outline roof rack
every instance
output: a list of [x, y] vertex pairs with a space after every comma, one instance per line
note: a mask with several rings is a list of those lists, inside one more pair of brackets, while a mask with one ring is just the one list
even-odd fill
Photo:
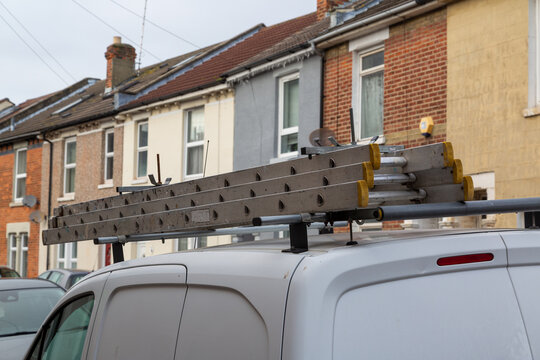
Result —
[[[452, 145], [447, 142], [407, 149], [387, 148], [383, 154], [377, 144], [347, 147], [336, 147], [334, 152], [326, 150], [318, 154], [292, 160], [170, 185], [163, 185], [107, 198], [58, 207], [49, 221], [49, 228], [43, 232], [43, 243], [47, 245], [94, 239], [96, 243], [112, 242], [116, 261], [121, 259], [121, 244], [145, 234], [153, 238], [164, 239], [163, 234], [172, 234], [176, 237], [191, 233], [214, 232], [218, 229], [256, 225], [289, 224], [291, 247], [285, 251], [297, 252], [307, 251], [307, 226], [315, 221], [331, 224], [337, 221], [347, 221], [371, 219], [380, 220], [448, 216], [490, 213], [510, 209], [517, 211], [525, 209], [523, 201], [516, 201], [497, 207], [496, 203], [474, 206], [468, 201], [473, 199], [474, 186], [470, 177], [464, 176], [461, 161], [454, 158]], [[540, 210], [540, 201], [533, 199], [527, 203], [527, 210]]]

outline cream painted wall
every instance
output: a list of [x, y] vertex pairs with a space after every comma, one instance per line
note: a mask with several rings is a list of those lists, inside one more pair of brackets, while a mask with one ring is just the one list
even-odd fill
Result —
[[[233, 167], [234, 102], [233, 93], [225, 91], [188, 101], [175, 101], [173, 106], [163, 106], [129, 116], [124, 123], [123, 182], [124, 186], [151, 184], [145, 179], [135, 179], [136, 159], [136, 126], [137, 122], [148, 119], [148, 174], [154, 174], [157, 180], [157, 164], [156, 155], [160, 154], [161, 174], [162, 181], [168, 177], [172, 177], [172, 183], [183, 182], [184, 151], [184, 114], [186, 110], [198, 107], [204, 107], [205, 132], [205, 151], [208, 140], [208, 160], [206, 170], [206, 176], [232, 171]], [[146, 256], [175, 251], [175, 240], [168, 240], [163, 244], [159, 241], [147, 242], [144, 246], [144, 251]], [[231, 236], [208, 237], [208, 246], [230, 243]], [[124, 250], [126, 259], [136, 258], [137, 254], [137, 244], [133, 243], [127, 245]]]
[[[528, 0], [464, 0], [448, 6], [448, 70], [447, 137], [453, 144], [456, 157], [462, 160], [465, 174], [475, 174], [495, 171], [495, 199], [540, 196], [540, 117], [524, 118], [522, 113], [528, 104]], [[516, 227], [516, 215], [497, 216], [496, 227]]]

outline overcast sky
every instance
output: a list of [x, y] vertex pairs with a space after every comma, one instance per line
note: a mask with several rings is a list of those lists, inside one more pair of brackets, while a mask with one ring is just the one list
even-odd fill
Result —
[[[16, 103], [56, 91], [86, 77], [104, 78], [106, 69], [105, 50], [112, 42], [113, 36], [122, 36], [122, 42], [132, 44], [139, 54], [145, 0], [0, 0], [0, 99], [7, 98]], [[259, 23], [270, 25], [315, 11], [317, 0], [201, 0], [197, 1], [177, 0], [147, 0], [146, 17], [143, 46], [142, 67], [196, 49], [193, 44], [202, 47], [227, 39]], [[175, 37], [150, 23], [154, 23], [175, 34]], [[27, 42], [39, 56], [27, 47]], [[32, 37], [41, 43], [43, 49]], [[40, 57], [49, 65], [43, 64]]]

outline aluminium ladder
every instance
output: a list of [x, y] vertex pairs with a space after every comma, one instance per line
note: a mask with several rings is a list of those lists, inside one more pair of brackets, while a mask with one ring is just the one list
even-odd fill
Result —
[[43, 243], [47, 245], [109, 237], [123, 237], [132, 235], [209, 230], [249, 225], [258, 219], [270, 216], [283, 216], [303, 214], [327, 214], [323, 221], [343, 220], [331, 214], [339, 214], [347, 220], [354, 218], [375, 218], [374, 211], [382, 205], [428, 204], [472, 200], [473, 186], [471, 178], [464, 176], [461, 161], [454, 158], [452, 144], [445, 142], [381, 154], [378, 144], [350, 147], [326, 153], [259, 167], [217, 175], [170, 185], [165, 185], [112, 197], [59, 207], [54, 210], [54, 216], [48, 222], [48, 229], [43, 231]]

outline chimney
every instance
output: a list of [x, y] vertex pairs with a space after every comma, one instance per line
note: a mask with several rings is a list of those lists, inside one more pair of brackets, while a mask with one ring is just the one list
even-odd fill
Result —
[[0, 100], [0, 112], [5, 109], [6, 109], [15, 105], [15, 104], [11, 102], [8, 98], [5, 98]]
[[105, 88], [105, 92], [108, 92], [121, 83], [135, 74], [135, 67], [136, 51], [132, 46], [121, 42], [121, 37], [117, 36], [113, 36], [113, 45], [108, 46], [104, 57], [107, 59], [107, 74]]
[[347, 2], [347, 0], [317, 0], [317, 20], [319, 20], [324, 19], [327, 15], [327, 13], [331, 12], [334, 8]]

